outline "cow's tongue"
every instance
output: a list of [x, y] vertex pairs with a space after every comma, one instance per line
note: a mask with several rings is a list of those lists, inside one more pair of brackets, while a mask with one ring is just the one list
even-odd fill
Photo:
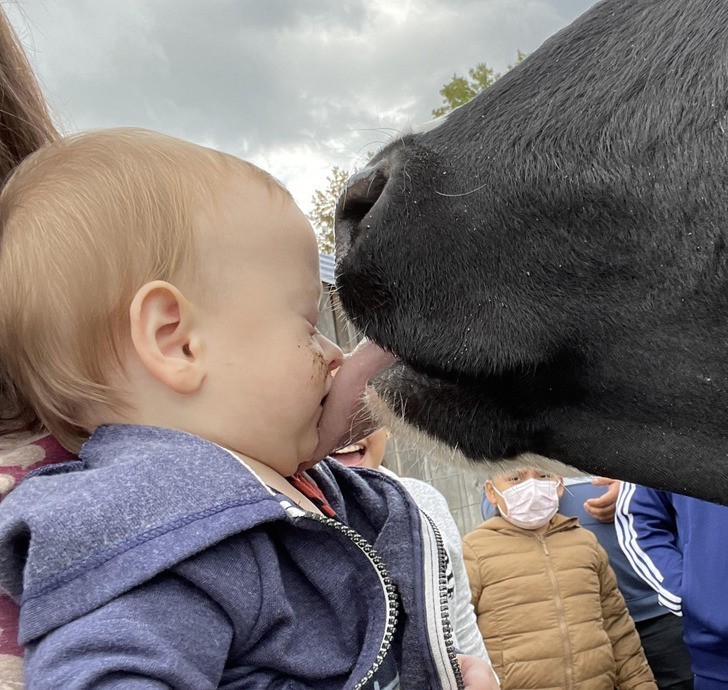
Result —
[[332, 452], [366, 436], [377, 428], [363, 407], [363, 394], [368, 380], [385, 367], [395, 361], [395, 357], [369, 341], [364, 341], [347, 357], [335, 376], [332, 387], [326, 399], [319, 425], [319, 442], [310, 462], [304, 466], [311, 466]]

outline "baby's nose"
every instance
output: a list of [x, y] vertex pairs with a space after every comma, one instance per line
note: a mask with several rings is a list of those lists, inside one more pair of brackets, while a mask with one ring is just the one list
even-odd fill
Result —
[[343, 362], [344, 358], [343, 352], [335, 343], [325, 337], [324, 350], [328, 364], [329, 372], [339, 368]]

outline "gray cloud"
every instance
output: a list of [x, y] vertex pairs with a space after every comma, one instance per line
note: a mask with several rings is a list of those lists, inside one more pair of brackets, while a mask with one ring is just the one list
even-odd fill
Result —
[[[517, 49], [528, 52], [591, 5], [593, 0], [357, 0], [61, 0], [19, 0], [7, 10], [23, 37], [61, 123], [69, 130], [124, 125], [151, 127], [257, 160], [279, 160], [281, 178], [320, 176], [323, 163], [348, 166], [356, 156], [378, 148], [393, 132], [429, 118], [431, 109], [439, 105], [439, 88], [453, 76], [482, 61], [502, 71], [515, 59]], [[306, 151], [316, 172], [294, 171], [306, 162]], [[286, 150], [298, 163], [285, 164]]]

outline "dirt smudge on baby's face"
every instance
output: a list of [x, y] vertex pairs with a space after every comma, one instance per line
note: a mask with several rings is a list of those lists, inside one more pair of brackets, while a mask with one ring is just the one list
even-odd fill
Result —
[[329, 373], [329, 364], [323, 352], [318, 348], [312, 345], [308, 346], [311, 351], [314, 365], [311, 377], [312, 381], [321, 380], [325, 380]]

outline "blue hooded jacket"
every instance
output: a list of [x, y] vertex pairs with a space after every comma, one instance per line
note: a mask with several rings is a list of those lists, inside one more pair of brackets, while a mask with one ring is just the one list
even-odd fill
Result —
[[26, 646], [26, 688], [271, 688], [283, 690], [326, 690], [386, 688], [449, 690], [462, 687], [449, 630], [441, 538], [397, 482], [367, 469], [352, 470], [326, 460], [310, 472], [341, 521], [307, 513], [265, 485], [231, 452], [193, 435], [163, 428], [118, 425], [100, 427], [82, 449], [79, 461], [47, 467], [23, 481], [0, 505], [0, 584], [21, 604], [19, 641]]

